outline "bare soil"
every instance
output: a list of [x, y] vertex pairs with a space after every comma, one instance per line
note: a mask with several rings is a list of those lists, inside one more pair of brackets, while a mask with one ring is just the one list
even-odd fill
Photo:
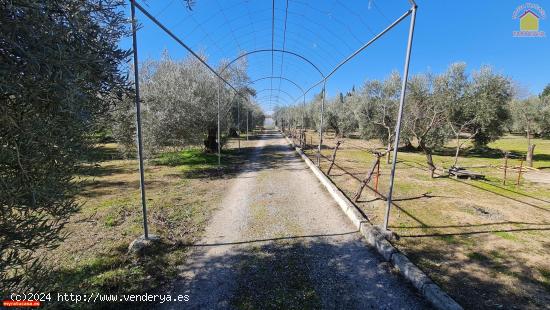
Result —
[[534, 171], [530, 171], [524, 174], [524, 178], [534, 183], [539, 183], [550, 184], [550, 172]]
[[[390, 269], [375, 252], [367, 247], [360, 236], [302, 160], [294, 154], [281, 135], [273, 131], [267, 131], [256, 144], [246, 146], [250, 151], [249, 161], [241, 167], [242, 172], [233, 180], [220, 205], [207, 227], [204, 237], [193, 245], [190, 256], [181, 262], [181, 278], [172, 286], [171, 293], [190, 295], [190, 301], [182, 306], [186, 308], [199, 309], [235, 308], [242, 309], [411, 309], [429, 308], [412, 287]], [[172, 304], [163, 306], [169, 309], [179, 308], [183, 305]]]

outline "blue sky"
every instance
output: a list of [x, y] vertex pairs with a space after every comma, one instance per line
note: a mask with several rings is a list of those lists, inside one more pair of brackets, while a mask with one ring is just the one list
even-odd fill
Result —
[[[312, 63], [325, 75], [339, 62], [410, 8], [407, 0], [363, 0], [359, 1], [341, 0], [329, 1], [287, 0], [275, 0], [274, 28], [272, 22], [272, 0], [196, 0], [192, 11], [186, 10], [183, 0], [137, 0], [192, 48], [208, 56], [208, 62], [215, 67], [222, 59], [234, 59], [240, 52], [274, 48], [294, 53], [270, 52], [257, 52], [247, 56], [251, 80], [261, 79], [252, 85], [259, 91], [257, 99], [268, 112], [276, 105], [290, 105], [301, 101], [303, 96], [300, 88], [305, 89], [320, 80], [320, 74], [303, 57]], [[550, 82], [550, 21], [550, 0], [531, 1], [546, 10], [546, 18], [540, 20], [540, 29], [548, 34], [543, 38], [518, 38], [512, 36], [512, 32], [519, 29], [519, 21], [512, 18], [514, 10], [525, 1], [494, 0], [472, 1], [418, 0], [418, 10], [411, 64], [411, 74], [429, 71], [435, 73], [443, 72], [451, 62], [466, 61], [469, 70], [477, 70], [482, 65], [491, 65], [498, 72], [511, 77], [532, 93], [537, 94]], [[358, 88], [366, 79], [383, 78], [395, 70], [402, 72], [409, 24], [409, 17], [340, 69], [326, 84], [329, 97], [348, 90], [354, 85]], [[148, 20], [138, 11], [138, 19], [142, 27], [138, 33], [138, 46], [141, 61], [147, 58], [158, 58], [165, 48], [173, 58], [185, 57], [188, 53]], [[306, 100], [321, 90], [318, 86], [306, 95]], [[127, 39], [121, 43], [123, 47], [131, 47], [131, 40]], [[265, 78], [282, 75], [285, 79]]]

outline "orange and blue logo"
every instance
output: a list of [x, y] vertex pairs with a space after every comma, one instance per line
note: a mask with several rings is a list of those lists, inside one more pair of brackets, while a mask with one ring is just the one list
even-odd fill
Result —
[[546, 19], [546, 14], [544, 10], [540, 5], [532, 3], [526, 3], [518, 7], [517, 7], [512, 16], [513, 20], [519, 20], [519, 31], [513, 31], [513, 37], [544, 37], [546, 36], [545, 32], [540, 30], [540, 20]]

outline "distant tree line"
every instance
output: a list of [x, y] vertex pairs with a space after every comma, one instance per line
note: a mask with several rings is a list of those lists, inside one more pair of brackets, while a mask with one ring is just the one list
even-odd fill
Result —
[[[550, 86], [539, 95], [517, 100], [517, 90], [510, 78], [496, 72], [490, 67], [484, 66], [468, 75], [465, 63], [452, 63], [444, 74], [425, 73], [414, 75], [409, 79], [408, 84], [400, 144], [406, 147], [418, 149], [425, 153], [432, 176], [436, 168], [432, 158], [432, 152], [453, 140], [456, 146], [454, 165], [458, 165], [458, 156], [466, 141], [472, 141], [475, 148], [482, 148], [510, 131], [524, 133], [529, 140], [535, 136], [550, 136]], [[391, 159], [389, 151], [392, 148], [399, 104], [401, 81], [399, 73], [393, 72], [385, 80], [368, 80], [358, 89], [353, 88], [349, 93], [326, 99], [323, 130], [332, 130], [339, 136], [347, 136], [358, 133], [364, 139], [377, 139], [387, 147], [387, 162]], [[318, 130], [320, 122], [320, 109], [322, 94], [317, 94], [308, 104], [289, 107], [277, 107], [274, 112], [274, 118], [279, 126], [312, 128]], [[529, 142], [527, 159], [532, 164], [534, 146]]]

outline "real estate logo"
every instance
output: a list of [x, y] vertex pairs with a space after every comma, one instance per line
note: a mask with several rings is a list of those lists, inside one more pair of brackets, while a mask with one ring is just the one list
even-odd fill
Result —
[[519, 31], [513, 31], [513, 37], [544, 37], [546, 36], [545, 32], [539, 29], [539, 22], [546, 18], [546, 14], [543, 8], [537, 4], [531, 3], [525, 3], [525, 4], [518, 6], [515, 10], [512, 16], [513, 20], [519, 20]]

